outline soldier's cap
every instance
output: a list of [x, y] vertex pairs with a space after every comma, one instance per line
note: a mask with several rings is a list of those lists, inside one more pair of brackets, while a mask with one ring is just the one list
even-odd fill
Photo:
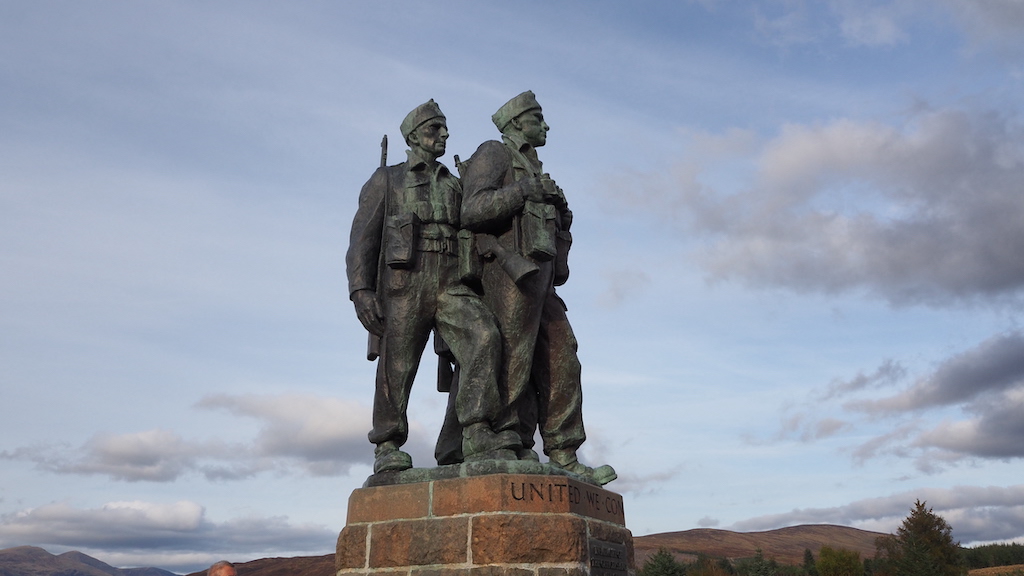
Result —
[[407, 138], [416, 128], [428, 121], [437, 117], [446, 118], [432, 98], [429, 101], [418, 106], [408, 114], [402, 122], [400, 128], [403, 138]]
[[505, 127], [516, 117], [525, 112], [536, 109], [541, 109], [541, 107], [532, 91], [528, 90], [511, 99], [499, 108], [492, 116], [492, 121], [500, 131], [504, 131]]

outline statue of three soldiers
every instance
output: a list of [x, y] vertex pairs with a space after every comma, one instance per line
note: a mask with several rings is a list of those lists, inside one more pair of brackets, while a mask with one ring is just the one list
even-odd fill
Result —
[[407, 407], [411, 386], [431, 331], [444, 369], [454, 364], [454, 375], [439, 369], [439, 389], [450, 391], [448, 409], [435, 454], [439, 465], [490, 459], [540, 461], [533, 445], [538, 426], [549, 464], [573, 472], [600, 486], [618, 477], [611, 466], [588, 467], [578, 461], [576, 452], [585, 439], [577, 344], [555, 287], [567, 281], [571, 215], [562, 191], [544, 171], [536, 149], [545, 144], [549, 128], [534, 94], [529, 90], [509, 100], [491, 117], [503, 140], [484, 142], [467, 162], [458, 165], [462, 181], [437, 160], [444, 155], [448, 134], [445, 116], [433, 99], [417, 107], [400, 124], [408, 149], [405, 163], [379, 168], [361, 189], [346, 259], [350, 296], [361, 324], [380, 342], [370, 442], [376, 445], [374, 473], [411, 469], [413, 459], [400, 449], [408, 437]]

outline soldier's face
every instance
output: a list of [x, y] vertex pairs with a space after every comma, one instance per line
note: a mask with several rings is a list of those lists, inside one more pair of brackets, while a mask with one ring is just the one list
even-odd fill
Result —
[[410, 138], [411, 143], [419, 148], [425, 153], [435, 159], [444, 155], [446, 147], [446, 141], [449, 136], [445, 119], [439, 117], [431, 120], [421, 125], [414, 130]]
[[549, 129], [549, 125], [545, 122], [541, 109], [525, 112], [518, 117], [521, 132], [525, 141], [532, 146], [537, 147], [545, 145], [546, 141], [546, 135]]

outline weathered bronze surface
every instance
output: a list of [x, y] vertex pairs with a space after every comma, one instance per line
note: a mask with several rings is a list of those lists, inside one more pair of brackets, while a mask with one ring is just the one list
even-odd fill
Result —
[[500, 336], [492, 314], [475, 291], [460, 281], [457, 255], [462, 190], [458, 179], [436, 160], [444, 154], [448, 135], [446, 119], [432, 99], [410, 112], [400, 126], [409, 148], [405, 163], [379, 168], [362, 188], [346, 257], [350, 294], [360, 323], [380, 340], [373, 413], [373, 428], [368, 437], [376, 445], [374, 473], [412, 468], [411, 456], [399, 449], [408, 439], [407, 409], [409, 394], [428, 336], [433, 329], [445, 340], [460, 368], [461, 385], [454, 396], [456, 418], [462, 427], [461, 444], [467, 459], [513, 459], [520, 443], [513, 433], [495, 434], [491, 425], [502, 409], [496, 376], [500, 365]]
[[577, 343], [555, 287], [567, 282], [572, 217], [564, 193], [544, 170], [536, 149], [546, 144], [549, 127], [533, 92], [527, 91], [509, 100], [491, 117], [503, 140], [484, 142], [467, 162], [459, 164], [462, 182], [435, 160], [444, 154], [447, 131], [444, 117], [432, 101], [415, 109], [401, 125], [410, 149], [407, 163], [379, 169], [362, 189], [347, 259], [351, 295], [358, 317], [368, 331], [381, 337], [371, 442], [377, 444], [375, 472], [401, 471], [412, 466], [407, 454], [397, 449], [407, 440], [408, 428], [405, 413], [412, 380], [431, 328], [436, 329], [435, 346], [440, 358], [438, 390], [450, 391], [449, 407], [435, 453], [440, 465], [492, 458], [539, 462], [533, 447], [538, 426], [550, 466], [579, 476], [594, 484], [605, 484], [617, 478], [611, 466], [585, 467], [575, 454], [585, 439]]

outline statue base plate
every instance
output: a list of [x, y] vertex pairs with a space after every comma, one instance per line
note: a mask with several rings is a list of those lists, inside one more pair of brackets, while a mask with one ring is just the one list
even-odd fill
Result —
[[633, 538], [625, 523], [621, 495], [568, 476], [555, 474], [494, 474], [420, 481], [369, 486], [355, 490], [349, 500], [347, 524], [337, 541], [336, 562], [337, 576], [608, 576], [635, 576]]

